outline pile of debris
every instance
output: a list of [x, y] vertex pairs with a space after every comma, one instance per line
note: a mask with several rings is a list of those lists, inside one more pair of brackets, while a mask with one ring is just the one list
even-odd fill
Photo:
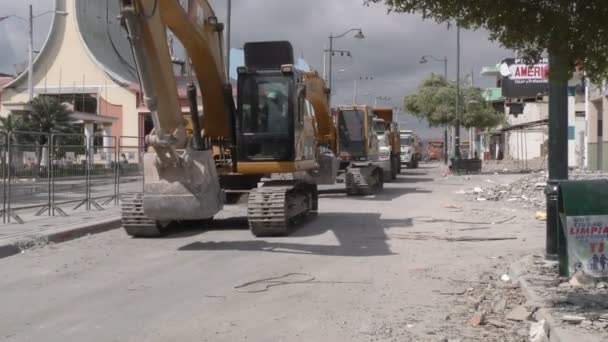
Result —
[[570, 330], [576, 334], [585, 333], [587, 338], [581, 336], [581, 340], [598, 341], [608, 341], [608, 284], [604, 282], [597, 282], [591, 277], [579, 271], [570, 278], [565, 278], [558, 276], [558, 263], [546, 261], [542, 256], [531, 256], [523, 259], [520, 266], [523, 271], [527, 288], [536, 299], [537, 304], [546, 309], [555, 321], [564, 329]]
[[[540, 342], [548, 341], [548, 330], [543, 320], [538, 321], [535, 315], [537, 308], [526, 301], [520, 290], [519, 282], [513, 280], [506, 274], [502, 275], [486, 272], [479, 277], [479, 281], [468, 282], [451, 279], [454, 283], [450, 290], [441, 294], [454, 296], [454, 303], [453, 308], [458, 309], [445, 315], [445, 323], [443, 330], [450, 333], [451, 338], [441, 338], [437, 341], [452, 341], [525, 342], [529, 341]], [[459, 338], [454, 338], [455, 334], [459, 334]]]
[[[497, 201], [516, 202], [522, 204], [525, 208], [529, 208], [539, 210], [546, 210], [546, 200], [544, 192], [547, 184], [547, 180], [548, 176], [546, 170], [529, 174], [515, 181], [508, 184], [495, 184], [495, 182], [487, 181], [495, 185], [484, 188], [478, 187], [469, 192], [469, 199], [480, 201]], [[602, 172], [593, 172], [577, 170], [570, 172], [569, 179], [574, 180], [587, 180], [604, 179], [608, 178], [608, 173]]]
[[484, 161], [482, 166], [484, 172], [497, 172], [501, 173], [506, 172], [514, 172], [527, 170], [528, 171], [537, 171], [545, 169], [547, 166], [547, 157], [539, 157], [534, 159], [526, 160], [519, 160], [511, 158], [506, 158], [502, 160], [492, 160]]

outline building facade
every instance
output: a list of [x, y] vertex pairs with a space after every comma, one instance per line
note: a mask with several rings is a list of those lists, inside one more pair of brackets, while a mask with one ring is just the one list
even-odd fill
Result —
[[589, 111], [588, 120], [588, 141], [587, 162], [589, 170], [599, 170], [608, 171], [608, 135], [603, 133], [608, 131], [608, 88], [605, 82], [601, 85], [596, 85], [590, 84], [588, 93], [589, 95], [587, 107]]
[[[494, 130], [486, 132], [483, 147], [487, 159], [509, 159], [521, 161], [523, 166], [534, 160], [533, 167], [546, 167], [546, 162], [548, 155], [548, 126], [549, 112], [548, 83], [546, 79], [545, 64], [537, 66], [528, 66], [522, 65], [519, 70], [510, 64], [512, 74], [514, 67], [518, 76], [509, 75], [509, 66], [504, 62], [492, 67], [487, 67], [482, 70], [483, 76], [496, 78], [496, 87], [486, 89], [486, 99], [491, 102], [498, 111], [505, 113], [506, 121], [505, 125]], [[577, 74], [570, 83], [568, 98], [568, 161], [569, 167], [584, 167], [585, 144], [584, 137], [585, 126], [584, 115], [584, 94], [581, 86], [577, 84]], [[512, 64], [514, 59], [508, 59]]]

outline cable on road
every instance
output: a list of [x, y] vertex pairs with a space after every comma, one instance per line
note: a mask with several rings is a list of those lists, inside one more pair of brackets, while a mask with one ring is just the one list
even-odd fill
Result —
[[[281, 276], [261, 279], [256, 280], [244, 283], [240, 285], [233, 287], [234, 290], [238, 292], [251, 293], [256, 293], [268, 291], [272, 287], [284, 285], [299, 284], [305, 283], [309, 283], [315, 280], [315, 277], [307, 273], [288, 273]], [[259, 284], [265, 284], [265, 287], [263, 289], [253, 290], [244, 290], [244, 288]], [[289, 277], [292, 276], [304, 276], [308, 279], [292, 281], [286, 280], [281, 280]]]
[[[265, 292], [273, 287], [285, 285], [302, 284], [371, 284], [371, 282], [358, 282], [336, 281], [315, 281], [315, 277], [307, 273], [288, 273], [281, 276], [261, 279], [256, 280], [244, 283], [240, 285], [233, 287], [233, 290], [244, 293], [256, 293]], [[251, 290], [246, 290], [245, 288], [263, 283], [265, 285], [263, 289]], [[284, 280], [287, 278], [292, 276], [305, 276], [307, 279], [299, 280]]]

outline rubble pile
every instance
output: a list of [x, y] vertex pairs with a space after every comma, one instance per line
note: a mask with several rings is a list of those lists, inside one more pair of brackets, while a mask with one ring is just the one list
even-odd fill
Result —
[[525, 277], [528, 284], [528, 289], [534, 293], [539, 300], [538, 304], [550, 310], [551, 316], [563, 327], [577, 331], [584, 330], [588, 333], [598, 337], [598, 341], [608, 341], [608, 284], [604, 282], [596, 282], [590, 277], [581, 272], [577, 272], [570, 278], [563, 278], [558, 275], [558, 265], [554, 262], [548, 262], [541, 256], [532, 256], [525, 259], [522, 269], [526, 272]]
[[484, 161], [482, 166], [484, 172], [511, 172], [525, 170], [534, 170], [536, 171], [545, 169], [547, 166], [547, 159], [543, 157], [539, 157], [525, 161], [510, 158], [506, 158], [502, 160], [492, 160]]
[[[468, 341], [509, 342], [548, 341], [540, 339], [532, 339], [532, 331], [537, 320], [534, 316], [536, 309], [533, 305], [529, 305], [521, 293], [518, 281], [507, 280], [499, 274], [488, 272], [481, 274], [478, 281], [472, 282], [463, 282], [459, 283], [454, 280], [453, 289], [462, 288], [462, 291], [454, 291], [454, 308], [460, 308], [457, 312], [452, 311], [445, 316], [445, 322], [444, 333], [450, 333], [450, 338], [440, 338], [436, 341]], [[548, 331], [544, 330], [541, 335], [546, 336]], [[453, 335], [458, 334], [458, 339]], [[436, 332], [440, 335], [443, 332]]]
[[[469, 199], [480, 201], [503, 201], [520, 203], [526, 208], [541, 210], [546, 210], [546, 200], [544, 192], [547, 182], [547, 171], [541, 171], [529, 174], [515, 181], [508, 184], [495, 184], [491, 181], [494, 185], [484, 188], [476, 188], [469, 192]], [[585, 180], [608, 179], [608, 173], [604, 172], [593, 172], [577, 170], [570, 172], [569, 180]]]

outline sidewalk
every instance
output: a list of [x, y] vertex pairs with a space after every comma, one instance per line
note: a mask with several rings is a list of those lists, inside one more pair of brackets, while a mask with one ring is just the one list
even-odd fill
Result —
[[84, 211], [76, 213], [66, 217], [56, 216], [24, 223], [25, 224], [12, 224], [0, 225], [0, 258], [4, 258], [10, 256], [20, 253], [24, 250], [49, 243], [58, 243], [78, 238], [90, 234], [94, 234], [103, 232], [121, 227], [120, 214], [120, 207], [111, 207], [101, 211]]
[[599, 282], [599, 286], [587, 285], [573, 286], [565, 280], [560, 278], [557, 274], [557, 262], [546, 261], [542, 256], [529, 256], [511, 265], [511, 274], [519, 283], [528, 303], [538, 309], [535, 315], [538, 321], [542, 320], [546, 321], [546, 332], [551, 342], [566, 342], [570, 341], [585, 342], [608, 341], [608, 285]]

